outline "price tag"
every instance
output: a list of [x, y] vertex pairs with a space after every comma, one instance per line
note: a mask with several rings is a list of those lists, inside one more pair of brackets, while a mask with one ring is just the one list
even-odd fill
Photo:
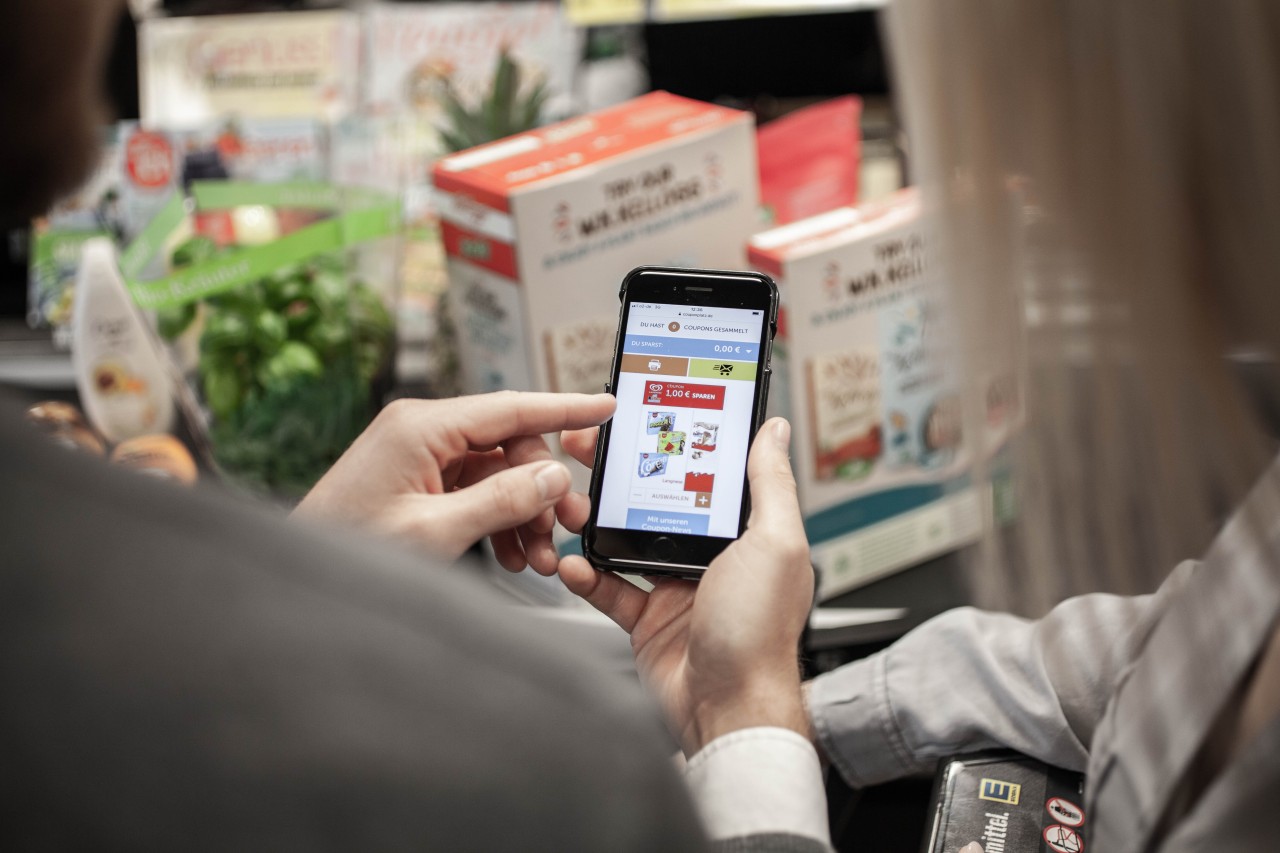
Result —
[[588, 26], [606, 24], [643, 22], [646, 16], [645, 0], [564, 0], [563, 7], [570, 21], [578, 26]]
[[654, 18], [658, 20], [709, 19], [772, 15], [846, 11], [865, 8], [878, 8], [885, 5], [886, 0], [655, 0]]

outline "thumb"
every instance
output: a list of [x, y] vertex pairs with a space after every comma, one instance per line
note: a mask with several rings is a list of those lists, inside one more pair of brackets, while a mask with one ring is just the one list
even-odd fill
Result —
[[752, 506], [749, 524], [767, 526], [787, 535], [797, 533], [803, 537], [803, 524], [799, 511], [795, 479], [790, 465], [789, 450], [791, 431], [790, 424], [784, 418], [773, 418], [766, 422], [759, 431], [753, 443], [748, 460], [747, 472]]
[[554, 461], [540, 461], [514, 467], [496, 473], [472, 485], [441, 496], [439, 522], [452, 528], [452, 538], [473, 543], [491, 534], [518, 527], [531, 521], [556, 504], [569, 492], [571, 485], [570, 473], [562, 463]]

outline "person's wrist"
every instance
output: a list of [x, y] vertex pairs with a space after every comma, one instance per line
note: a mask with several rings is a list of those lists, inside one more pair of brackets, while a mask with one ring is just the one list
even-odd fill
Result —
[[802, 698], [799, 677], [791, 679], [764, 680], [745, 688], [703, 700], [695, 709], [685, 745], [685, 753], [690, 757], [719, 737], [744, 729], [760, 727], [775, 727], [789, 729], [812, 741], [811, 729]]
[[830, 763], [830, 759], [825, 750], [824, 744], [819, 736], [812, 703], [812, 692], [813, 680], [803, 681], [801, 688], [801, 695], [806, 728], [806, 736], [814, 746], [824, 771]]

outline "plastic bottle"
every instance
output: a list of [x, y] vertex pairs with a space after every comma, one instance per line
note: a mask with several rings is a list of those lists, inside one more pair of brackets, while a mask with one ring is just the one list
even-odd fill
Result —
[[96, 238], [84, 243], [77, 281], [72, 328], [72, 355], [81, 404], [91, 423], [113, 443], [144, 434], [169, 432], [174, 412], [170, 376], [162, 354], [143, 316], [133, 303], [119, 271], [114, 246], [108, 238]]

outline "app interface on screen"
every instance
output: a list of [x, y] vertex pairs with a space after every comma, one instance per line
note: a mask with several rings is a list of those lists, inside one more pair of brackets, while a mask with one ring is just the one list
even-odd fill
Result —
[[609, 528], [730, 538], [738, 534], [761, 337], [766, 312], [762, 310], [645, 303], [632, 303], [622, 342], [621, 368], [615, 393], [617, 401], [602, 487], [597, 524]]

